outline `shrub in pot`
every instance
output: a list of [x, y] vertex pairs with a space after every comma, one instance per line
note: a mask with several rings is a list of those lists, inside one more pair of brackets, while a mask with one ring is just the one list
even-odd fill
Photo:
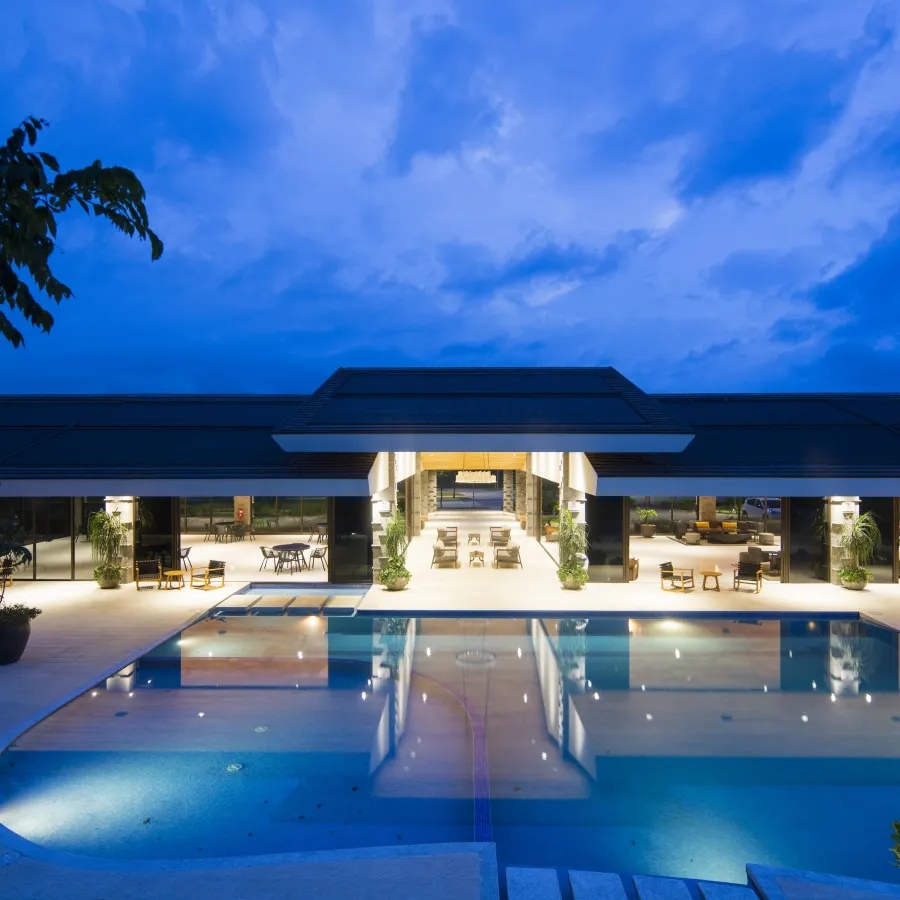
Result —
[[3, 603], [0, 599], [0, 665], [5, 665], [17, 662], [23, 654], [31, 632], [31, 621], [43, 612], [39, 608], [18, 604]]
[[88, 534], [92, 549], [93, 560], [96, 565], [93, 576], [100, 587], [106, 589], [118, 587], [122, 580], [123, 570], [119, 563], [127, 540], [128, 526], [122, 519], [118, 511], [111, 512], [101, 509], [90, 516], [88, 524]]
[[838, 569], [838, 577], [843, 587], [850, 590], [863, 590], [872, 578], [872, 572], [862, 567], [854, 566], [844, 566]]
[[845, 562], [838, 571], [838, 577], [844, 587], [850, 590], [863, 590], [872, 578], [872, 573], [863, 566], [872, 561], [876, 549], [882, 542], [882, 536], [873, 515], [867, 512], [855, 519], [847, 518], [840, 530], [841, 546]]
[[405, 566], [403, 559], [399, 557], [390, 557], [387, 562], [381, 569], [379, 573], [379, 580], [385, 587], [388, 591], [397, 591], [405, 589], [411, 577], [411, 573]]
[[589, 575], [580, 561], [576, 559], [571, 559], [558, 568], [558, 577], [563, 587], [569, 590], [580, 590], [589, 579]]
[[379, 580], [387, 590], [397, 591], [405, 589], [411, 577], [411, 573], [405, 566], [405, 558], [409, 542], [407, 535], [405, 519], [397, 508], [392, 519], [388, 524], [385, 530], [383, 546], [387, 560], [379, 573]]
[[654, 508], [638, 508], [637, 511], [640, 523], [640, 535], [646, 538], [651, 538], [655, 536], [656, 530], [656, 525], [652, 522], [658, 515]]

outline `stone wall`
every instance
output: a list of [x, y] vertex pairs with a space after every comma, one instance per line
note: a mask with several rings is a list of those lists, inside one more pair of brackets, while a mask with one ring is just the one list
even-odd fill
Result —
[[515, 490], [514, 481], [515, 473], [511, 470], [503, 470], [502, 475], [503, 503], [503, 512], [508, 513], [513, 513], [515, 509]]
[[716, 496], [706, 497], [701, 496], [699, 498], [699, 521], [708, 521], [716, 519]]

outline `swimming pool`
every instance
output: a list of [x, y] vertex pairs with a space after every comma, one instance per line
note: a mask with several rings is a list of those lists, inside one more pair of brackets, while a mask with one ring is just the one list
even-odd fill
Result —
[[594, 869], [742, 881], [747, 861], [899, 881], [888, 854], [891, 822], [900, 817], [900, 664], [897, 633], [858, 620], [835, 620], [396, 618], [228, 614], [198, 622], [38, 724], [0, 757], [0, 824], [46, 848], [114, 859], [177, 859], [453, 841], [495, 840], [500, 864]]

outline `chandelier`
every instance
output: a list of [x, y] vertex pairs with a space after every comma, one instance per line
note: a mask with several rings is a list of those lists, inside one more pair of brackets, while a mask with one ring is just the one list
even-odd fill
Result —
[[456, 475], [456, 483], [469, 484], [485, 484], [496, 483], [496, 475], [489, 471], [458, 471]]

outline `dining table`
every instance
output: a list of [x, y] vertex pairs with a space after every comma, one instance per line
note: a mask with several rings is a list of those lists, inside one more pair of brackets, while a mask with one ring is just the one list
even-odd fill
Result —
[[298, 569], [307, 568], [308, 564], [305, 555], [305, 551], [310, 549], [310, 544], [302, 542], [293, 542], [277, 545], [273, 545], [272, 549], [280, 555], [276, 563], [276, 573], [280, 573], [284, 566], [285, 557], [297, 559]]

